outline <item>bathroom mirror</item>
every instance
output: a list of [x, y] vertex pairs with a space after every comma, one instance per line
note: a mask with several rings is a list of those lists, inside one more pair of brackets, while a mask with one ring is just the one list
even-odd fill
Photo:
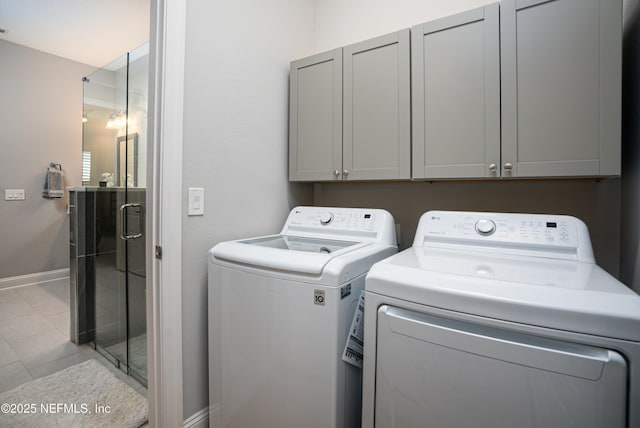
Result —
[[117, 138], [115, 171], [116, 181], [116, 186], [123, 187], [126, 185], [128, 187], [138, 187], [138, 133], [133, 133], [128, 135], [128, 139], [125, 135]]

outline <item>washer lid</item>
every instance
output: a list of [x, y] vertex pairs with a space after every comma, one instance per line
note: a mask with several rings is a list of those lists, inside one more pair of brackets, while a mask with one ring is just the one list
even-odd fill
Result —
[[297, 251], [322, 254], [330, 254], [352, 246], [359, 244], [359, 242], [334, 240], [313, 238], [297, 236], [277, 235], [239, 241], [239, 243], [277, 249]]
[[286, 235], [272, 235], [263, 237], [237, 241], [224, 242], [215, 246], [212, 251], [213, 258], [262, 268], [288, 271], [292, 272], [316, 275], [321, 274], [326, 264], [332, 259], [339, 256], [364, 247], [371, 244], [366, 242], [346, 241]]
[[630, 289], [595, 264], [571, 260], [546, 259], [528, 256], [500, 254], [479, 251], [413, 247], [374, 265], [368, 273], [365, 286], [367, 291], [437, 308], [508, 321], [562, 330], [640, 342], [640, 297]]

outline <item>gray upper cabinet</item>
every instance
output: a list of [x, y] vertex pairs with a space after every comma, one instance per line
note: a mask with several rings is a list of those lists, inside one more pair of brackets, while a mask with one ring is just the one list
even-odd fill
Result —
[[413, 178], [479, 178], [499, 176], [500, 152], [500, 74], [499, 7], [497, 3], [412, 27], [412, 58], [413, 154]]
[[289, 147], [289, 181], [315, 181], [395, 179], [407, 179], [411, 178], [410, 101], [410, 33], [408, 29], [292, 62], [290, 73], [290, 124]]
[[329, 52], [292, 62], [290, 80], [290, 181], [433, 179], [460, 179], [618, 176], [621, 170], [622, 0], [503, 0], [491, 4]]
[[294, 181], [323, 181], [336, 179], [341, 174], [342, 166], [342, 49], [334, 50], [292, 62], [290, 69], [289, 180]]
[[502, 174], [506, 177], [620, 175], [622, 0], [506, 0], [501, 2], [500, 20], [501, 54], [502, 136]]
[[347, 46], [343, 48], [344, 68], [343, 82], [344, 86], [343, 179], [363, 180], [380, 179], [407, 179], [411, 177], [410, 166], [411, 153], [410, 126], [410, 33], [408, 29]]

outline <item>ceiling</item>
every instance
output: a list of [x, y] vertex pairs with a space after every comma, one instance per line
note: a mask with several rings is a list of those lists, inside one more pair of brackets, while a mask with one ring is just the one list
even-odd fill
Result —
[[0, 34], [0, 40], [4, 40], [79, 62], [99, 67], [103, 66], [125, 53], [149, 41], [150, 0], [0, 0], [0, 28], [7, 32]]

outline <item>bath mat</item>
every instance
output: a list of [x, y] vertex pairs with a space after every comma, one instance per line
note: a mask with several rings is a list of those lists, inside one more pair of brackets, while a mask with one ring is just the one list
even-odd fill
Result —
[[44, 427], [72, 427], [77, 428], [92, 427], [126, 427], [137, 428], [146, 422], [148, 417], [148, 408], [147, 399], [119, 379], [108, 369], [93, 359], [65, 369], [43, 378], [37, 379], [0, 394], [0, 426], [35, 428]]

